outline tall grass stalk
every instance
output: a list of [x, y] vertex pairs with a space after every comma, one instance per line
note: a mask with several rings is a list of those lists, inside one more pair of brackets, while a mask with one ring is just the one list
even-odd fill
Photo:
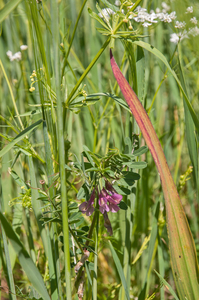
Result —
[[64, 254], [65, 272], [66, 294], [68, 300], [72, 299], [71, 292], [71, 275], [70, 260], [69, 239], [69, 235], [68, 212], [68, 205], [66, 183], [65, 156], [64, 136], [63, 125], [63, 95], [60, 88], [61, 84], [60, 54], [59, 49], [60, 42], [59, 35], [59, 18], [57, 2], [51, 1], [52, 30], [53, 45], [54, 53], [54, 62], [55, 84], [57, 100], [57, 130], [58, 138], [59, 160], [59, 165], [61, 184], [61, 189], [62, 211], [63, 234], [64, 240]]
[[[9, 252], [9, 246], [8, 248], [7, 238], [3, 227], [1, 225], [2, 236], [3, 240], [3, 244], [5, 256], [5, 261], [7, 270], [6, 270], [7, 272], [8, 286], [10, 294], [10, 298], [13, 300], [17, 300], [16, 296], [16, 292], [15, 287], [14, 280], [11, 263]], [[1, 213], [5, 211], [3, 197], [2, 188], [1, 173], [0, 176], [0, 211]], [[2, 256], [1, 256], [2, 258], [4, 257]]]

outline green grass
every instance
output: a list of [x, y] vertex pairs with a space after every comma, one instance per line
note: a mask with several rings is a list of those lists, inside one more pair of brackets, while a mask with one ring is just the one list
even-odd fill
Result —
[[[40, 4], [35, 1], [5, 1], [0, 4], [0, 71], [0, 175], [0, 209], [1, 229], [0, 274], [1, 286], [6, 285], [5, 289], [0, 289], [1, 296], [5, 299], [78, 299], [77, 292], [84, 285], [83, 299], [153, 299], [178, 299], [171, 270], [166, 223], [165, 207], [160, 179], [150, 152], [144, 152], [133, 158], [135, 163], [128, 166], [127, 155], [131, 155], [132, 149], [139, 151], [145, 143], [140, 131], [125, 102], [111, 70], [109, 52], [110, 46], [121, 70], [141, 101], [149, 116], [162, 145], [167, 161], [179, 193], [194, 239], [198, 256], [198, 210], [199, 192], [198, 169], [198, 99], [199, 83], [198, 79], [199, 35], [182, 40], [177, 46], [170, 42], [170, 34], [177, 31], [173, 23], [158, 22], [145, 29], [140, 24], [132, 21], [134, 37], [128, 35], [128, 24], [118, 17], [110, 21], [114, 40], [110, 38], [110, 28], [97, 14], [96, 1], [56, 1], [43, 0]], [[94, 184], [104, 185], [101, 175], [115, 180], [126, 162], [126, 171], [139, 172], [140, 179], [131, 173], [127, 179], [116, 180], [115, 187], [123, 196], [122, 208], [116, 213], [107, 213], [114, 233], [111, 237], [104, 225], [103, 215], [96, 210], [90, 218], [79, 212], [78, 206], [84, 201], [88, 200]], [[187, 22], [186, 29], [190, 27], [189, 18], [194, 16], [199, 19], [197, 2], [191, 1], [168, 2], [172, 11], [176, 10], [177, 20]], [[28, 45], [28, 49], [23, 51], [21, 61], [10, 61], [6, 53], [9, 49], [14, 53], [20, 51], [20, 45]], [[85, 246], [91, 252], [88, 260], [76, 275], [75, 267], [80, 260]], [[137, 1], [133, 9], [139, 4], [149, 11], [161, 6], [161, 1]], [[186, 8], [192, 5], [194, 10], [193, 14], [185, 14]], [[100, 9], [106, 7], [107, 1], [99, 1]], [[110, 162], [114, 169], [107, 171]], [[143, 164], [137, 162], [147, 162], [147, 167]]]

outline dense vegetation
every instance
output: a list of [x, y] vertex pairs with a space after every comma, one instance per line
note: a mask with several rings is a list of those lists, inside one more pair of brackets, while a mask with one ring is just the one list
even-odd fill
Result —
[[[199, 249], [198, 210], [199, 192], [198, 169], [198, 143], [199, 41], [199, 30], [197, 23], [199, 8], [197, 1], [138, 1], [134, 4], [129, 1], [111, 1], [78, 0], [62, 1], [45, 0], [41, 1], [14, 0], [0, 2], [0, 87], [1, 91], [0, 112], [0, 202], [1, 232], [0, 263], [1, 299], [133, 299], [178, 299], [171, 269], [165, 211], [165, 204], [159, 175], [140, 131], [122, 95], [111, 70], [109, 48], [111, 47], [115, 58], [121, 70], [144, 106], [159, 138], [186, 214], [196, 246], [197, 256]], [[148, 44], [153, 51], [147, 50]], [[145, 43], [138, 45], [139, 40]]]

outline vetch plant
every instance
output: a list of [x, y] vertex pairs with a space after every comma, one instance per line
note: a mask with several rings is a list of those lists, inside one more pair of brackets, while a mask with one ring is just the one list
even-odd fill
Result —
[[[124, 211], [128, 209], [127, 205], [122, 199], [133, 194], [134, 191], [133, 186], [140, 177], [136, 172], [130, 171], [133, 169], [143, 169], [148, 165], [144, 162], [140, 162], [136, 161], [139, 155], [146, 153], [148, 147], [144, 146], [136, 150], [130, 146], [130, 140], [127, 139], [128, 143], [128, 149], [127, 153], [119, 153], [117, 149], [114, 149], [108, 152], [105, 156], [97, 155], [84, 146], [84, 150], [83, 155], [84, 159], [81, 164], [77, 160], [73, 165], [76, 171], [85, 181], [81, 187], [77, 195], [77, 199], [85, 199], [88, 201], [84, 201], [79, 205], [79, 209], [82, 213], [91, 218], [91, 224], [88, 236], [88, 239], [84, 245], [80, 242], [84, 250], [81, 258], [75, 267], [75, 270], [77, 274], [76, 284], [75, 285], [77, 290], [82, 292], [82, 288], [85, 284], [85, 279], [81, 280], [84, 273], [84, 269], [87, 266], [82, 263], [88, 259], [91, 249], [89, 244], [93, 235], [95, 236], [95, 229], [98, 233], [99, 227], [104, 228], [100, 224], [100, 220], [99, 211], [103, 216], [104, 224], [109, 236], [113, 236], [113, 231], [114, 233], [109, 215], [111, 213], [118, 214], [120, 209]], [[97, 250], [95, 247], [95, 253]], [[93, 219], [92, 214], [94, 214]]]
[[[76, 162], [74, 165], [77, 170], [82, 169], [82, 173], [87, 181], [81, 187], [77, 196], [80, 200], [84, 196], [88, 201], [82, 202], [79, 206], [80, 211], [90, 217], [94, 213], [95, 209], [99, 210], [103, 215], [108, 212], [117, 213], [121, 207], [126, 207], [120, 204], [124, 194], [125, 196], [131, 193], [131, 187], [134, 182], [130, 182], [130, 178], [137, 180], [139, 179], [139, 175], [127, 169], [130, 168], [146, 168], [146, 162], [136, 162], [135, 158], [141, 154], [145, 153], [148, 149], [146, 147], [142, 147], [134, 153], [134, 151], [130, 154], [124, 154], [120, 153], [116, 150], [109, 151], [105, 157], [97, 156], [93, 153], [84, 145], [85, 150], [83, 153], [85, 159], [89, 159], [89, 164], [88, 162], [81, 166]], [[90, 194], [87, 189], [92, 189]]]

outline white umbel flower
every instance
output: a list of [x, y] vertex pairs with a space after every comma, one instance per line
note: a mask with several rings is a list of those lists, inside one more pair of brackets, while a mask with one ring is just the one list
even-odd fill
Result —
[[141, 25], [144, 27], [148, 27], [152, 25], [151, 23], [145, 22]]
[[6, 54], [10, 60], [11, 62], [12, 60], [12, 51], [8, 50], [6, 53]]
[[117, 0], [115, 2], [115, 3], [116, 6], [120, 6], [121, 5], [121, 1]]
[[193, 7], [191, 6], [189, 7], [187, 7], [186, 13], [193, 13]]
[[175, 44], [177, 44], [179, 41], [179, 36], [175, 33], [174, 33], [170, 35], [170, 41]]
[[7, 54], [7, 55], [10, 60], [10, 61], [14, 61], [15, 60], [20, 61], [21, 59], [21, 52], [16, 52], [16, 53], [12, 55], [12, 53], [9, 49], [6, 54]]
[[177, 21], [176, 22], [175, 28], [181, 29], [185, 27], [186, 26], [186, 22], [185, 21], [181, 22]]
[[199, 35], [199, 28], [196, 26], [194, 27], [189, 30], [189, 34], [193, 36], [194, 36], [194, 37]]
[[198, 21], [197, 21], [196, 17], [194, 17], [190, 19], [190, 22], [196, 25]]
[[101, 17], [99, 18], [103, 18], [103, 14], [104, 16], [105, 17], [109, 20], [111, 16], [112, 15], [116, 13], [111, 9], [109, 8], [104, 8], [106, 9], [102, 9], [102, 13], [97, 14]]
[[27, 50], [28, 46], [26, 45], [21, 45], [20, 48], [22, 51]]
[[170, 10], [170, 6], [169, 6], [164, 2], [162, 2], [162, 6], [163, 10], [164, 13], [168, 12]]
[[13, 56], [13, 60], [15, 60], [20, 61], [21, 59], [21, 52], [16, 52]]

